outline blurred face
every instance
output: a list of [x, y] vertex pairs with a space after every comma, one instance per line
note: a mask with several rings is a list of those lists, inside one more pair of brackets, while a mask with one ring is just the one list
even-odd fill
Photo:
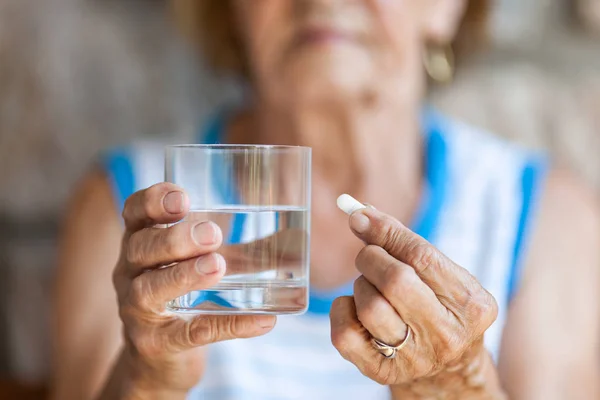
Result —
[[247, 53], [255, 86], [260, 95], [272, 101], [287, 103], [323, 102], [357, 98], [377, 91], [392, 81], [399, 83], [421, 78], [421, 58], [424, 45], [429, 41], [450, 42], [462, 14], [465, 3], [461, 0], [234, 0], [240, 31]]

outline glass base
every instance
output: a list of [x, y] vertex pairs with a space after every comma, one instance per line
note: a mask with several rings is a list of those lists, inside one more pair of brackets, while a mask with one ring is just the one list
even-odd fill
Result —
[[196, 291], [191, 292], [168, 303], [167, 308], [173, 312], [191, 314], [222, 315], [297, 315], [305, 313], [308, 308], [308, 285], [304, 282], [284, 281], [272, 281], [247, 283], [235, 282], [222, 282], [208, 290]]

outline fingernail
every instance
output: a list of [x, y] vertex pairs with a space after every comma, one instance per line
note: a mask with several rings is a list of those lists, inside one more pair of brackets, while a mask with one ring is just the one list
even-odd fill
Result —
[[256, 319], [257, 324], [262, 328], [272, 328], [275, 324], [276, 319], [274, 317], [270, 316], [257, 316]]
[[370, 221], [368, 217], [361, 212], [355, 212], [350, 219], [350, 224], [352, 229], [356, 232], [360, 234], [365, 233], [369, 229], [370, 225]]
[[216, 243], [217, 239], [217, 231], [216, 227], [213, 223], [209, 221], [205, 221], [198, 224], [194, 227], [192, 235], [195, 242], [199, 245], [212, 245]]
[[171, 192], [166, 195], [163, 201], [164, 207], [167, 212], [171, 214], [179, 214], [183, 212], [184, 208], [184, 193], [177, 191]]
[[205, 275], [210, 275], [215, 273], [221, 270], [224, 264], [224, 260], [222, 256], [218, 254], [209, 254], [211, 255], [204, 256], [197, 259], [196, 264], [196, 269], [200, 274]]

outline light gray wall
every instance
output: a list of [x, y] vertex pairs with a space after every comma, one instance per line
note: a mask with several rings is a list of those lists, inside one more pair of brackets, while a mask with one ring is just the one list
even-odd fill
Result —
[[48, 318], [51, 298], [50, 292], [55, 260], [57, 234], [66, 199], [76, 181], [91, 168], [100, 150], [141, 137], [167, 137], [176, 142], [188, 142], [196, 127], [210, 109], [228, 95], [217, 89], [217, 83], [200, 68], [192, 50], [178, 39], [163, 10], [164, 1], [134, 0], [0, 0], [0, 305], [0, 333], [0, 372], [9, 370], [19, 377], [34, 381], [44, 379], [48, 370]]

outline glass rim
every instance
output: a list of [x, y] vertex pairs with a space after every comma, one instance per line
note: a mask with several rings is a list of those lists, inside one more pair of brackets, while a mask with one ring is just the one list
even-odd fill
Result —
[[195, 149], [202, 150], [226, 151], [245, 150], [264, 150], [287, 151], [311, 151], [312, 147], [289, 145], [270, 145], [248, 144], [178, 144], [174, 145], [166, 145], [166, 151], [175, 150], [191, 150]]

